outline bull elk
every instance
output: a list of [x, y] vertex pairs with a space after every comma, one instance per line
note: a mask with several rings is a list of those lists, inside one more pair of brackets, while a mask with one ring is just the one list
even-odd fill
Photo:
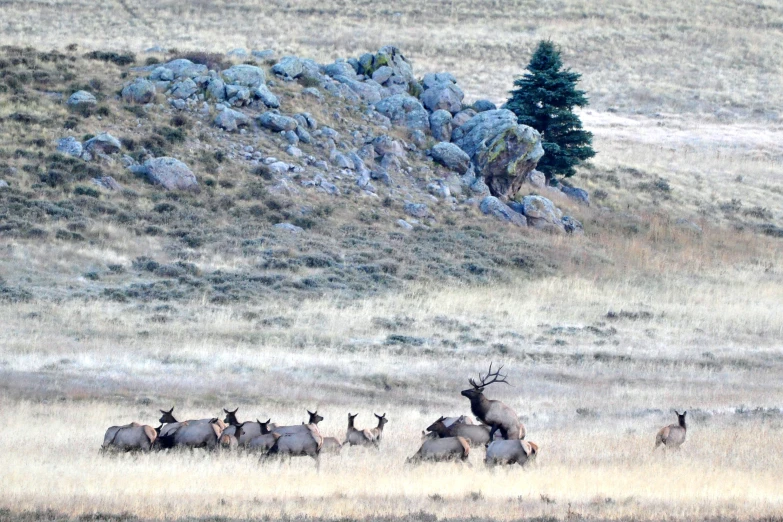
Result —
[[536, 457], [538, 450], [538, 446], [534, 443], [522, 440], [496, 440], [488, 444], [486, 450], [485, 463], [488, 467], [492, 467], [497, 464], [518, 464], [522, 466]]
[[485, 424], [490, 427], [489, 440], [494, 440], [494, 433], [499, 430], [503, 438], [508, 440], [525, 439], [525, 429], [514, 410], [500, 401], [487, 399], [483, 393], [486, 386], [495, 383], [502, 383], [509, 384], [506, 380], [506, 375], [501, 375], [502, 365], [493, 373], [491, 363], [486, 376], [479, 375], [479, 383], [470, 377], [469, 382], [472, 388], [461, 391], [461, 394], [470, 400], [472, 413]]
[[428, 439], [425, 432], [423, 432], [424, 441], [418, 451], [412, 456], [407, 459], [406, 463], [410, 464], [419, 463], [425, 461], [439, 462], [459, 460], [465, 462], [469, 459], [470, 445], [467, 440], [461, 437], [451, 437], [432, 439]]
[[678, 418], [678, 424], [674, 424], [661, 428], [657, 434], [654, 449], [655, 450], [662, 444], [667, 448], [671, 447], [677, 449], [685, 442], [687, 429], [685, 418], [687, 413], [687, 410], [681, 414], [675, 410], [675, 412]]
[[309, 419], [307, 424], [303, 423], [301, 425], [283, 426], [277, 426], [272, 431], [281, 435], [288, 435], [298, 433], [306, 433], [312, 430], [307, 426], [316, 426], [321, 421], [325, 419], [322, 416], [318, 415], [317, 410], [314, 412], [307, 411], [309, 415]]
[[441, 417], [428, 427], [426, 431], [434, 433], [440, 438], [454, 437], [458, 436], [467, 440], [471, 446], [485, 446], [490, 440], [490, 432], [488, 427], [480, 425], [466, 424], [459, 422], [455, 422], [447, 426], [445, 417]]
[[158, 435], [156, 430], [150, 426], [138, 424], [134, 422], [127, 425], [110, 427], [106, 432], [101, 450], [105, 452], [110, 450], [123, 451], [149, 451], [152, 447]]

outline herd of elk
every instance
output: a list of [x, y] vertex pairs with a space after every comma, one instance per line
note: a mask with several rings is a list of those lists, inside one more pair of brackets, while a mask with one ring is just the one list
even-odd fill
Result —
[[[374, 414], [378, 425], [368, 429], [360, 429], [355, 426], [356, 414], [348, 413], [348, 423], [345, 440], [322, 436], [317, 424], [325, 419], [315, 411], [307, 411], [309, 420], [298, 425], [278, 426], [270, 421], [240, 422], [237, 417], [238, 408], [232, 411], [224, 409], [225, 419], [213, 418], [179, 421], [173, 416], [173, 406], [169, 411], [162, 410], [158, 428], [136, 423], [110, 427], [105, 434], [101, 451], [149, 451], [153, 449], [196, 448], [239, 450], [262, 453], [262, 459], [274, 456], [309, 456], [319, 463], [319, 456], [324, 453], [339, 454], [344, 446], [364, 446], [379, 449], [387, 419], [385, 415]], [[493, 372], [491, 363], [486, 375], [479, 374], [478, 380], [467, 379], [472, 388], [461, 391], [461, 395], [470, 400], [471, 410], [481, 423], [476, 425], [469, 416], [440, 417], [422, 432], [422, 443], [418, 451], [405, 462], [409, 463], [454, 461], [467, 462], [472, 447], [485, 447], [485, 464], [490, 467], [500, 464], [523, 466], [537, 457], [538, 447], [534, 442], [525, 440], [526, 431], [515, 411], [501, 401], [485, 398], [485, 387], [495, 383], [509, 384], [501, 372], [503, 365]], [[654, 450], [661, 446], [677, 449], [685, 442], [687, 429], [685, 419], [687, 412], [680, 413], [676, 411], [678, 423], [661, 428], [656, 436]], [[500, 433], [500, 439], [495, 438], [495, 433]]]

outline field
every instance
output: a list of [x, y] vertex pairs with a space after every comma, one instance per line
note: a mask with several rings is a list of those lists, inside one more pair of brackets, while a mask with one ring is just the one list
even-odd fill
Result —
[[[221, 167], [218, 188], [174, 201], [141, 190], [132, 198], [103, 198], [100, 204], [138, 217], [134, 226], [95, 214], [83, 199], [18, 178], [25, 191], [56, 201], [69, 198], [77, 204], [69, 226], [24, 215], [24, 233], [0, 238], [0, 520], [211, 519], [432, 520], [436, 519], [775, 520], [783, 516], [783, 268], [780, 263], [783, 231], [783, 76], [783, 10], [775, 3], [576, 2], [437, 1], [366, 2], [119, 2], [6, 1], [0, 13], [0, 44], [40, 49], [129, 50], [139, 54], [149, 46], [222, 52], [240, 47], [311, 56], [325, 63], [395, 43], [413, 60], [417, 73], [445, 70], [455, 73], [470, 99], [502, 100], [539, 38], [551, 38], [562, 46], [565, 62], [582, 74], [593, 105], [581, 114], [599, 153], [573, 180], [593, 194], [591, 208], [556, 200], [585, 223], [586, 236], [574, 239], [527, 230], [499, 232], [488, 218], [465, 214], [459, 228], [438, 208], [439, 224], [401, 240], [393, 222], [396, 210], [354, 198], [314, 226], [307, 243], [270, 234], [263, 219], [247, 223], [240, 236], [262, 238], [267, 251], [243, 246], [231, 235], [245, 215], [248, 175], [228, 164]], [[374, 411], [389, 418], [380, 451], [346, 447], [340, 456], [323, 456], [319, 471], [308, 458], [260, 463], [256, 455], [194, 453], [105, 456], [98, 454], [106, 426], [136, 421], [156, 426], [160, 410], [173, 407], [178, 418], [203, 418], [239, 407], [239, 419], [296, 424], [317, 407], [323, 434], [343, 438], [348, 413], [360, 412], [356, 424], [371, 428]], [[493, 385], [486, 393], [514, 407], [541, 451], [534, 465], [490, 471], [483, 466], [483, 448], [473, 449], [469, 466], [454, 464], [407, 466], [404, 460], [418, 449], [422, 430], [441, 415], [469, 414], [469, 402], [458, 394], [491, 361], [504, 364], [512, 387]], [[36, 155], [13, 152], [40, 136], [55, 140], [62, 126], [11, 121], [22, 110], [40, 120], [61, 109], [46, 98], [16, 98], [0, 93], [0, 167], [26, 173]], [[249, 283], [213, 283], [217, 274], [251, 270], [263, 255], [290, 266], [329, 250], [340, 266], [295, 265], [278, 286], [257, 292]], [[234, 200], [234, 211], [213, 210], [200, 247], [139, 229], [182, 229], [223, 196]], [[194, 259], [193, 293], [178, 296], [154, 271], [139, 267], [144, 255], [169, 268], [181, 259]], [[680, 451], [652, 451], [656, 430], [676, 421], [674, 410], [688, 410], [688, 439]], [[74, 58], [74, 64], [110, 92], [121, 84], [117, 66]], [[109, 99], [112, 130], [135, 125], [135, 118]], [[302, 282], [342, 277], [344, 292], [312, 291]], [[372, 279], [350, 264], [381, 267], [390, 277]], [[61, 241], [60, 230], [77, 231], [89, 241]], [[143, 297], [119, 290], [148, 284], [152, 290]], [[163, 201], [176, 209], [162, 217], [151, 210]], [[182, 156], [198, 156], [182, 143], [171, 147]], [[305, 107], [325, 119], [333, 109]], [[77, 132], [94, 132], [86, 118]]]

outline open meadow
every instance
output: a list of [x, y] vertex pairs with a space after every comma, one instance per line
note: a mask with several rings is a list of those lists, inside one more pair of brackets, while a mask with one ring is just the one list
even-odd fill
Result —
[[[592, 194], [589, 208], [552, 194], [555, 203], [584, 222], [585, 236], [554, 235], [531, 229], [499, 229], [490, 217], [433, 204], [434, 222], [403, 236], [396, 224], [402, 205], [349, 194], [337, 204], [321, 193], [295, 200], [320, 210], [302, 237], [271, 231], [269, 214], [287, 211], [238, 161], [218, 164], [184, 140], [165, 145], [214, 182], [198, 194], [164, 198], [113, 164], [105, 168], [131, 190], [95, 200], [36, 182], [46, 144], [59, 138], [69, 113], [42, 90], [16, 97], [0, 89], [0, 174], [14, 171], [17, 191], [0, 205], [0, 521], [111, 520], [522, 520], [783, 520], [783, 184], [783, 9], [777, 2], [644, 2], [362, 1], [10, 1], [0, 3], [0, 46], [29, 46], [41, 52], [79, 45], [69, 64], [36, 63], [49, 74], [58, 66], [102, 88], [103, 127], [142, 143], [147, 127], [166, 128], [168, 115], [139, 118], [110, 96], [123, 85], [125, 71], [112, 64], [82, 59], [82, 52], [111, 49], [164, 59], [175, 52], [143, 54], [148, 47], [223, 53], [235, 47], [309, 56], [325, 63], [395, 44], [414, 62], [415, 72], [452, 71], [470, 100], [486, 97], [501, 103], [540, 38], [561, 44], [565, 63], [581, 74], [592, 105], [580, 113], [598, 154], [572, 181]], [[157, 427], [161, 409], [172, 408], [179, 420], [221, 416], [237, 407], [240, 420], [298, 424], [317, 408], [322, 435], [344, 438], [348, 413], [358, 413], [357, 426], [372, 428], [376, 412], [389, 418], [379, 450], [353, 447], [322, 457], [319, 470], [308, 457], [260, 462], [257, 454], [194, 451], [104, 456], [99, 451], [106, 427], [135, 421]], [[483, 447], [472, 448], [468, 463], [405, 465], [421, 444], [422, 431], [441, 415], [471, 414], [468, 400], [459, 393], [491, 362], [504, 364], [511, 386], [492, 384], [485, 393], [515, 408], [540, 453], [532, 464], [486, 469]], [[678, 420], [673, 410], [688, 411], [688, 436], [680, 451], [653, 449], [657, 430]], [[301, 101], [299, 85], [281, 85], [282, 99], [326, 122], [340, 106]], [[184, 128], [215, 150], [224, 143], [189, 120]], [[77, 132], [92, 133], [95, 120], [84, 117]], [[351, 132], [347, 118], [336, 130]]]

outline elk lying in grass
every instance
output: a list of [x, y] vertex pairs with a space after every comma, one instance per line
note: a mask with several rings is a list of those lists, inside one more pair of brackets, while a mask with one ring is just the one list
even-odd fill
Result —
[[220, 437], [219, 442], [220, 448], [225, 450], [234, 451], [238, 449], [240, 442], [239, 442], [244, 434], [244, 425], [247, 424], [251, 425], [254, 423], [247, 422], [232, 427], [235, 429], [229, 434], [224, 430]]
[[268, 429], [271, 424], [271, 419], [268, 419], [265, 423], [257, 419], [256, 423], [260, 434], [254, 437], [247, 442], [245, 446], [247, 450], [265, 452], [269, 450], [274, 444], [276, 439], [273, 433]]
[[534, 459], [538, 451], [538, 446], [534, 443], [522, 440], [497, 440], [489, 443], [486, 449], [485, 464], [489, 467], [499, 464], [503, 465], [516, 464], [523, 466], [528, 462]]
[[355, 428], [354, 422], [358, 414], [353, 414], [348, 413], [348, 425], [344, 444], [363, 446], [373, 446], [378, 448], [381, 440], [384, 427], [388, 420], [385, 416], [385, 413], [381, 416], [374, 414], [378, 420], [378, 424], [375, 428], [362, 430]]
[[407, 459], [406, 463], [412, 464], [426, 461], [439, 462], [460, 460], [464, 462], [468, 461], [470, 450], [470, 446], [467, 440], [461, 437], [450, 437], [434, 439], [430, 439], [426, 438], [426, 433], [422, 432], [425, 438], [417, 453]]
[[485, 424], [490, 427], [489, 440], [493, 441], [495, 432], [499, 430], [503, 438], [508, 440], [525, 439], [525, 429], [514, 410], [498, 400], [488, 400], [483, 394], [485, 387], [496, 382], [509, 384], [505, 379], [506, 375], [501, 375], [502, 365], [493, 374], [491, 363], [488, 373], [484, 376], [479, 375], [479, 384], [473, 378], [469, 379], [472, 388], [464, 390], [460, 393], [471, 401], [471, 412]]
[[452, 423], [449, 427], [445, 423], [445, 417], [442, 417], [427, 428], [427, 431], [434, 433], [440, 438], [454, 437], [458, 436], [467, 440], [471, 446], [485, 446], [490, 440], [490, 431], [486, 426], [469, 424], [458, 422]]
[[173, 415], [174, 406], [169, 411], [159, 410], [162, 415], [159, 421], [165, 425], [161, 430], [160, 435], [165, 436], [177, 430], [186, 422], [190, 425], [199, 424], [212, 424], [214, 423], [222, 430], [226, 428], [225, 423], [216, 418], [211, 418], [194, 420], [190, 420], [182, 422], [178, 421]]
[[[252, 439], [263, 434], [260, 430], [260, 423], [246, 422], [242, 423], [238, 421], [236, 415], [238, 408], [233, 411], [223, 410], [226, 414], [223, 422], [227, 424], [227, 426], [223, 432], [224, 435], [235, 435], [235, 427], [239, 425], [243, 425], [244, 434], [237, 439], [240, 446], [244, 446]], [[271, 431], [278, 427], [274, 424], [269, 424], [268, 427]]]
[[119, 451], [149, 451], [153, 446], [158, 435], [156, 430], [150, 426], [146, 425], [141, 425], [135, 422], [127, 425], [110, 427], [106, 432], [101, 450], [106, 451], [112, 450]]
[[287, 435], [299, 433], [306, 433], [312, 430], [308, 426], [316, 426], [321, 421], [325, 419], [322, 416], [318, 415], [317, 411], [313, 412], [307, 411], [309, 415], [309, 419], [307, 424], [303, 423], [301, 425], [283, 426], [277, 426], [271, 431], [280, 435]]
[[471, 417], [463, 415], [456, 417], [440, 417], [445, 426], [448, 427], [458, 423], [470, 425], [474, 425], [475, 423]]
[[685, 418], [687, 413], [687, 410], [681, 414], [675, 410], [675, 412], [678, 418], [678, 424], [674, 424], [661, 428], [657, 434], [655, 443], [654, 450], [663, 444], [667, 448], [673, 448], [678, 449], [685, 442], [687, 429]]

